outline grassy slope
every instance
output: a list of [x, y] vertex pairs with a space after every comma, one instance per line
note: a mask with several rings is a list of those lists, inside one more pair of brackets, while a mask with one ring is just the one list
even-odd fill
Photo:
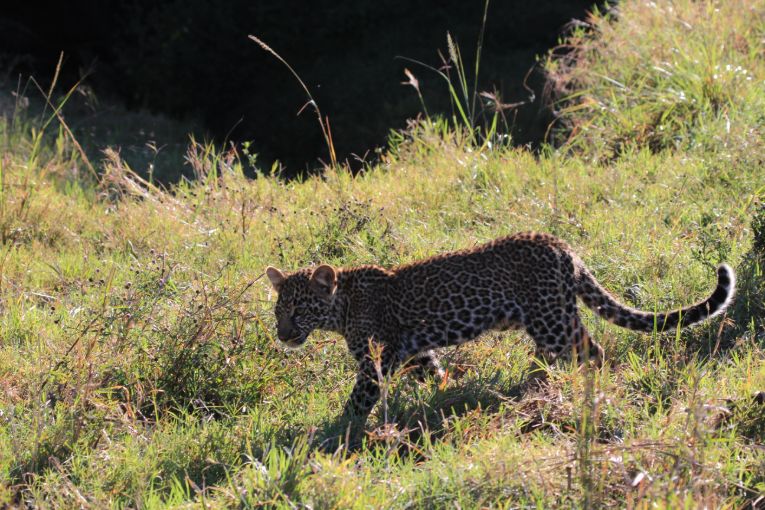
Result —
[[[97, 187], [71, 175], [86, 172], [63, 132], [35, 146], [31, 123], [3, 127], [0, 277], [0, 501], [67, 507], [299, 506], [301, 502], [316, 508], [539, 506], [739, 505], [765, 491], [762, 409], [748, 402], [753, 391], [765, 389], [761, 273], [752, 224], [764, 190], [765, 5], [762, 1], [678, 2], [623, 2], [617, 23], [594, 17], [597, 36], [574, 35], [579, 64], [571, 69], [558, 60], [547, 66], [558, 85], [578, 95], [562, 106], [575, 133], [566, 150], [536, 158], [523, 150], [475, 151], [442, 126], [421, 126], [408, 135], [380, 166], [356, 178], [341, 170], [299, 183], [243, 179], [237, 155], [194, 145], [188, 157], [200, 180], [179, 186], [172, 195], [138, 182], [115, 155], [102, 163], [107, 175]], [[639, 335], [613, 327], [587, 313], [588, 326], [604, 346], [611, 366], [596, 375], [556, 365], [542, 388], [519, 386], [528, 375], [531, 344], [522, 334], [496, 334], [447, 354], [451, 372], [463, 375], [441, 388], [394, 377], [385, 404], [368, 423], [374, 429], [388, 419], [399, 424], [370, 433], [364, 448], [346, 455], [321, 454], [318, 445], [342, 431], [335, 419], [351, 387], [354, 366], [336, 335], [315, 334], [304, 351], [284, 352], [271, 337], [271, 296], [261, 273], [267, 263], [290, 269], [316, 262], [395, 264], [525, 229], [549, 230], [571, 242], [605, 286], [646, 310], [675, 307], [707, 295], [713, 284], [713, 265], [724, 260], [737, 267], [743, 290], [728, 318], [676, 335]], [[727, 420], [720, 420], [723, 405], [734, 411]]]

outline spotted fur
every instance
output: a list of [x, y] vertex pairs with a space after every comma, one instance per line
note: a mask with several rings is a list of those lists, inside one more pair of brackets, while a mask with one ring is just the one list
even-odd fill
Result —
[[275, 308], [278, 338], [291, 348], [301, 346], [314, 329], [334, 331], [344, 336], [349, 349], [359, 364], [357, 380], [345, 412], [366, 417], [379, 397], [378, 372], [370, 352], [370, 344], [383, 346], [379, 361], [382, 373], [388, 373], [404, 362], [413, 364], [419, 375], [441, 371], [433, 349], [461, 344], [474, 339], [487, 330], [524, 328], [536, 343], [538, 356], [553, 357], [575, 355], [579, 361], [590, 359], [601, 365], [603, 349], [590, 337], [578, 314], [576, 296], [600, 316], [620, 326], [639, 331], [659, 331], [696, 324], [722, 312], [731, 303], [735, 290], [735, 274], [728, 265], [720, 265], [717, 271], [717, 287], [709, 298], [677, 311], [656, 313], [638, 310], [622, 304], [599, 284], [580, 259], [565, 242], [551, 235], [529, 232], [500, 238], [474, 248], [444, 254], [391, 269], [374, 266], [338, 269], [325, 265], [286, 275], [271, 266], [266, 272], [279, 297]]

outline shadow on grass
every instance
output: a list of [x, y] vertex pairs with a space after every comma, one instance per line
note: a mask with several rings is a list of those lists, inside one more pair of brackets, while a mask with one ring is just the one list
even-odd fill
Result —
[[[334, 453], [341, 450], [349, 453], [381, 445], [389, 448], [394, 444], [401, 455], [417, 454], [422, 443], [441, 441], [461, 418], [480, 415], [489, 420], [499, 412], [504, 404], [520, 402], [530, 390], [538, 389], [544, 378], [543, 372], [530, 372], [520, 378], [509, 378], [506, 370], [495, 370], [489, 375], [464, 377], [450, 382], [446, 388], [439, 388], [435, 379], [419, 385], [409, 376], [403, 375], [394, 380], [395, 386], [386, 401], [378, 403], [375, 413], [365, 423], [342, 416], [324, 423], [316, 432], [313, 443], [315, 448], [328, 453]], [[519, 413], [519, 419], [525, 417]]]

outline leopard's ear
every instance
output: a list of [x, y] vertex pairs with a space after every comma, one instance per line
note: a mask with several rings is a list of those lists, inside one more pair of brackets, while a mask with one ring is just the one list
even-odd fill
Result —
[[337, 287], [337, 276], [336, 271], [331, 265], [319, 265], [312, 273], [310, 281], [312, 287], [320, 294], [326, 297], [333, 295]]
[[278, 269], [272, 266], [268, 266], [265, 271], [275, 291], [278, 293], [286, 279], [286, 276]]

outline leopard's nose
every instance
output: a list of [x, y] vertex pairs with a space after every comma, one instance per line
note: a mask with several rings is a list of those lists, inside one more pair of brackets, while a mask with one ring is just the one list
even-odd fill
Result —
[[292, 339], [296, 335], [291, 327], [286, 327], [280, 326], [282, 327], [277, 327], [277, 335], [280, 341], [285, 342]]

